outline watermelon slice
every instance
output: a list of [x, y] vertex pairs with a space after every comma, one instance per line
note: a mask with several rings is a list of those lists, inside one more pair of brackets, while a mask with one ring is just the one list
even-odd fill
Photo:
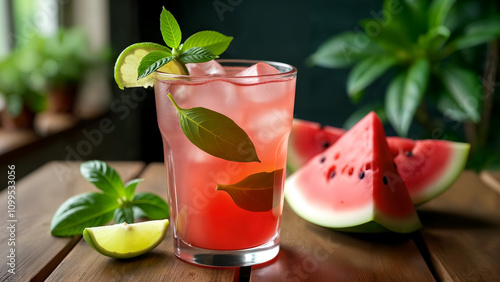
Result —
[[345, 132], [345, 130], [339, 128], [328, 126], [322, 127], [319, 123], [297, 119], [294, 119], [288, 145], [287, 166], [287, 172], [292, 173], [301, 167], [314, 156], [324, 151], [338, 140]]
[[344, 228], [369, 224], [375, 222], [394, 232], [407, 233], [412, 232], [421, 227], [420, 222], [404, 183], [397, 173], [390, 150], [387, 143], [382, 123], [375, 113], [371, 112], [340, 138], [337, 142], [322, 153], [314, 157], [303, 167], [288, 178], [285, 191], [285, 197], [290, 206], [298, 215], [311, 222], [323, 226], [333, 228]]
[[[456, 180], [465, 167], [469, 151], [470, 144], [439, 140], [414, 140], [397, 137], [387, 137], [387, 141], [399, 174], [404, 181], [414, 205], [422, 204], [436, 197], [446, 191]], [[318, 123], [294, 119], [291, 136], [288, 149], [287, 168], [290, 174], [304, 165], [312, 158], [326, 149], [326, 144], [334, 144], [340, 137], [344, 131], [338, 128], [326, 126], [322, 128]]]

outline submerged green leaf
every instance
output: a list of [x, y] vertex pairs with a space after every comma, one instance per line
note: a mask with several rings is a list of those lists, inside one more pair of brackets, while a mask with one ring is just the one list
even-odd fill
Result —
[[168, 96], [178, 111], [180, 125], [186, 137], [196, 146], [210, 155], [231, 161], [242, 162], [260, 162], [254, 144], [244, 130], [228, 117], [217, 112], [202, 107], [198, 107], [189, 109], [183, 109], [178, 106], [173, 99], [169, 92]]
[[279, 204], [279, 195], [283, 179], [283, 169], [282, 169], [271, 172], [262, 172], [250, 175], [237, 183], [228, 185], [223, 185], [219, 184], [216, 189], [227, 192], [231, 197], [236, 205], [243, 209], [254, 212], [263, 212], [271, 210], [274, 207]]

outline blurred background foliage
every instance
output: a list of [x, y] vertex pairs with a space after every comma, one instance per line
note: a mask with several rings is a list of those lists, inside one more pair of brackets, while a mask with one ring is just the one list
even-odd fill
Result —
[[[157, 127], [153, 90], [131, 89], [120, 91], [113, 81], [113, 61], [123, 49], [136, 42], [162, 42], [159, 26], [159, 14], [163, 5], [175, 15], [185, 36], [201, 30], [215, 30], [235, 38], [222, 57], [271, 60], [289, 63], [299, 68], [296, 94], [295, 117], [333, 126], [348, 128], [370, 110], [375, 110], [386, 123], [386, 135], [405, 135], [413, 139], [432, 138], [466, 141], [473, 143], [475, 150], [469, 166], [478, 169], [500, 165], [500, 131], [497, 127], [500, 122], [498, 87], [498, 66], [494, 54], [498, 28], [498, 0], [395, 0], [391, 1], [377, 0], [272, 0], [194, 0], [190, 1], [166, 0], [0, 0], [0, 73], [0, 90], [5, 97], [14, 92], [43, 99], [14, 98], [13, 114], [20, 110], [20, 101], [31, 100], [27, 104], [36, 111], [48, 108], [48, 88], [74, 81], [74, 77], [80, 77], [78, 92], [92, 101], [99, 100], [106, 105], [107, 112], [104, 117], [111, 119], [114, 130], [105, 134], [87, 151], [80, 153], [78, 145], [89, 140], [80, 128], [69, 137], [47, 144], [40, 153], [31, 152], [15, 158], [34, 168], [51, 159], [87, 159], [163, 161], [161, 136]], [[488, 104], [484, 99], [484, 78], [491, 93]], [[411, 76], [414, 83], [408, 83], [409, 95], [405, 95], [405, 84], [402, 79]], [[476, 98], [477, 105], [464, 103], [460, 96]], [[97, 119], [96, 124], [87, 125], [86, 130], [90, 132], [99, 126]], [[483, 88], [478, 92], [465, 91], [478, 86]], [[490, 78], [486, 69], [495, 70], [496, 74]], [[351, 61], [337, 55], [347, 52]], [[395, 99], [386, 99], [390, 88]], [[386, 13], [392, 18], [384, 19]], [[391, 9], [399, 12], [390, 14]]]

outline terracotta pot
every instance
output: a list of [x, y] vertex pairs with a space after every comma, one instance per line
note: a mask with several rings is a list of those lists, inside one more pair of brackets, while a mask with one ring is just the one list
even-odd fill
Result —
[[12, 117], [6, 109], [3, 109], [0, 113], [0, 121], [3, 128], [8, 130], [23, 129], [32, 129], [34, 124], [34, 113], [26, 106], [24, 106], [20, 114], [16, 117]]
[[47, 104], [47, 109], [49, 112], [60, 113], [73, 113], [75, 107], [77, 95], [77, 91], [78, 87], [75, 85], [68, 85], [66, 86], [54, 86], [49, 92]]

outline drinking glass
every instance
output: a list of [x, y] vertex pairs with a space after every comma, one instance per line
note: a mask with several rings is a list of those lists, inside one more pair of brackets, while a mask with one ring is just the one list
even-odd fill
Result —
[[[174, 253], [181, 259], [196, 264], [218, 267], [233, 267], [253, 265], [269, 261], [278, 254], [281, 216], [283, 208], [287, 145], [292, 123], [297, 69], [285, 63], [261, 61], [277, 69], [280, 73], [240, 76], [236, 73], [260, 62], [247, 60], [218, 60], [225, 73], [206, 76], [177, 75], [157, 72], [154, 86], [159, 129], [162, 135], [167, 179], [168, 200]], [[219, 113], [231, 119], [246, 133], [254, 146], [259, 161], [231, 161], [211, 155], [198, 147], [188, 139], [181, 128], [178, 111], [173, 101], [182, 109], [203, 108]]]

